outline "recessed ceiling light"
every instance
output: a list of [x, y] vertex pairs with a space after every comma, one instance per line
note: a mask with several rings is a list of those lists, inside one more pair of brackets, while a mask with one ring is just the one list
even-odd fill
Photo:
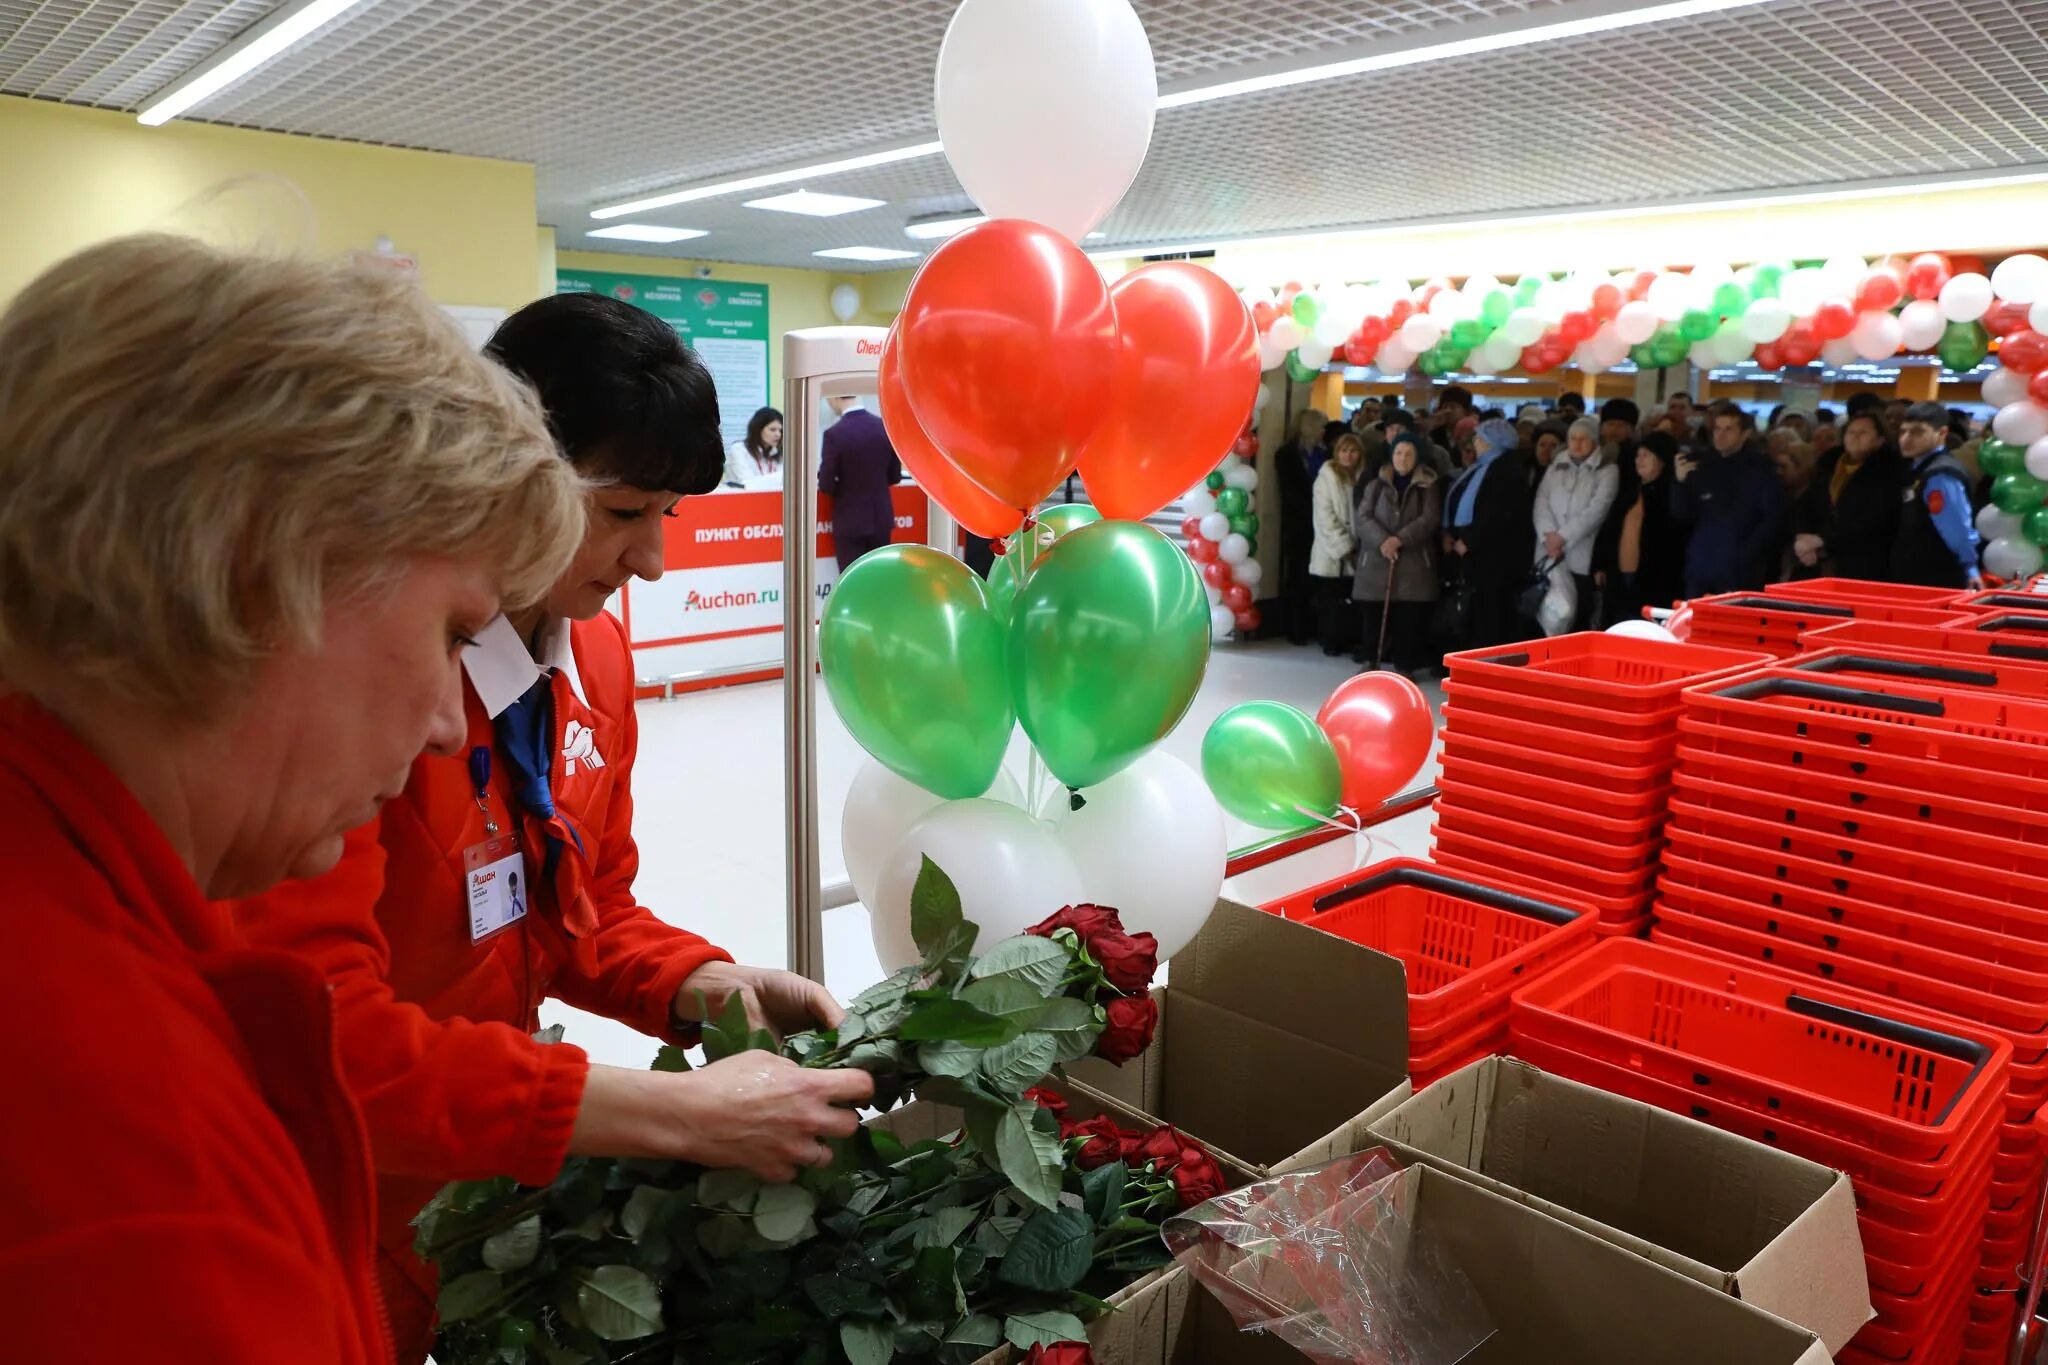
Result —
[[913, 251], [867, 246], [848, 246], [815, 251], [814, 256], [823, 258], [870, 262], [890, 261], [914, 258], [918, 253]]
[[917, 240], [933, 240], [951, 237], [971, 227], [977, 226], [988, 221], [986, 215], [977, 212], [933, 217], [910, 221], [905, 228], [906, 235]]
[[821, 193], [808, 190], [800, 190], [791, 193], [745, 202], [745, 207], [821, 218], [832, 217], [881, 206], [885, 200]]
[[707, 236], [707, 230], [669, 227], [649, 224], [627, 223], [591, 230], [586, 233], [587, 237], [615, 239], [652, 243], [669, 243]]
[[364, 0], [297, 0], [283, 5], [230, 41], [227, 46], [151, 99], [136, 115], [141, 124], [153, 126], [167, 122], [268, 62], [360, 4]]

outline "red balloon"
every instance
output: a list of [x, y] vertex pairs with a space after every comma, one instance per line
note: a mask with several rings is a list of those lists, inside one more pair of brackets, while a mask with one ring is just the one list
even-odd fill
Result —
[[1786, 363], [1781, 352], [1779, 342], [1758, 343], [1753, 355], [1754, 361], [1760, 368], [1773, 371], [1783, 368]]
[[1235, 613], [1235, 626], [1238, 631], [1248, 633], [1257, 631], [1262, 623], [1262, 617], [1257, 607], [1251, 607]]
[[1855, 312], [1846, 302], [1830, 299], [1817, 306], [1811, 320], [1812, 333], [1823, 342], [1846, 338], [1855, 327]]
[[1794, 324], [1779, 340], [1779, 353], [1787, 366], [1803, 366], [1812, 363], [1820, 355], [1821, 343], [1809, 322], [1801, 322]]
[[2003, 365], [2022, 374], [2036, 375], [2048, 370], [2048, 336], [2027, 328], [2006, 336], [2001, 343], [1998, 354]]
[[1397, 329], [1409, 318], [1415, 315], [1419, 310], [1412, 300], [1406, 298], [1396, 299], [1390, 310], [1387, 320], [1391, 329]]
[[1205, 563], [1202, 571], [1205, 582], [1219, 590], [1228, 588], [1234, 581], [1230, 566], [1219, 559], [1211, 559]]
[[1591, 314], [1600, 322], [1610, 321], [1616, 316], [1625, 299], [1620, 287], [1610, 282], [1597, 285], [1592, 292]]
[[1990, 335], [1996, 337], [2007, 337], [2027, 327], [2030, 310], [2029, 305], [2008, 301], [1995, 302], [1980, 321]]
[[1524, 349], [1519, 362], [1521, 368], [1530, 375], [1541, 375], [1553, 369], [1559, 362], [1550, 358], [1540, 342]]
[[1191, 516], [1183, 520], [1180, 528], [1183, 539], [1190, 542], [1201, 539], [1199, 530], [1201, 518]]
[[1280, 315], [1279, 309], [1273, 303], [1262, 300], [1252, 306], [1253, 325], [1258, 333], [1263, 334], [1277, 321]]
[[1598, 322], [1591, 311], [1568, 311], [1562, 316], [1555, 335], [1575, 346], [1591, 338], [1598, 331]]
[[1283, 297], [1289, 304], [1294, 297], [1305, 291], [1305, 287], [1303, 283], [1297, 280], [1289, 280], [1284, 283], [1281, 292]]
[[[899, 319], [903, 387], [925, 432], [962, 472], [1008, 508], [1034, 507], [1066, 478], [1120, 397], [1118, 327], [1109, 292], [1093, 262], [1065, 237], [1033, 222], [1001, 218], [975, 226], [941, 244], [915, 276]], [[1248, 335], [1250, 314], [1232, 294], [1232, 303]], [[1205, 456], [1205, 469], [1228, 444], [1227, 436]]]
[[2028, 396], [2033, 402], [2048, 407], [2048, 368], [2043, 368], [2032, 376], [2028, 388]]
[[1231, 452], [1245, 459], [1255, 458], [1260, 448], [1258, 439], [1255, 435], [1247, 434], [1242, 434], [1231, 444]]
[[1915, 256], [1908, 266], [1905, 277], [1906, 288], [1916, 300], [1931, 300], [1937, 297], [1951, 275], [1949, 263], [1941, 254], [1930, 252]]
[[1905, 291], [1903, 280], [1895, 267], [1880, 266], [1869, 273], [1859, 287], [1855, 297], [1855, 305], [1858, 311], [1888, 311], [1903, 298]]
[[1658, 276], [1658, 271], [1645, 269], [1637, 271], [1631, 276], [1627, 289], [1627, 296], [1630, 301], [1645, 301], [1651, 288]]
[[1429, 703], [1419, 687], [1405, 676], [1381, 671], [1357, 675], [1339, 686], [1317, 714], [1317, 721], [1336, 751], [1342, 777], [1342, 802], [1355, 812], [1366, 813], [1405, 789], [1428, 759], [1436, 731]]
[[1247, 610], [1253, 605], [1250, 590], [1241, 584], [1234, 583], [1223, 591], [1223, 605], [1235, 613]]
[[1378, 345], [1364, 341], [1355, 335], [1346, 342], [1343, 350], [1344, 358], [1349, 365], [1360, 367], [1369, 366], [1374, 362]]
[[1232, 449], [1260, 385], [1258, 345], [1248, 310], [1229, 285], [1212, 271], [1183, 261], [1149, 264], [1121, 277], [1108, 289], [1114, 315], [1119, 357], [1109, 404], [1078, 465], [1093, 503], [1106, 519], [1144, 520], [1213, 468], [1223, 453]]
[[1367, 316], [1360, 322], [1354, 336], [1363, 343], [1375, 348], [1393, 332], [1388, 320], [1377, 316]]
[[878, 396], [881, 418], [894, 450], [913, 479], [969, 532], [992, 539], [1007, 535], [1021, 526], [1024, 513], [999, 501], [963, 473], [932, 440], [917, 419], [904, 388], [901, 367], [902, 339], [898, 328], [891, 327], [878, 364]]
[[1186, 547], [1191, 559], [1198, 564], [1206, 566], [1218, 563], [1218, 544], [1203, 537], [1198, 533], [1188, 538]]

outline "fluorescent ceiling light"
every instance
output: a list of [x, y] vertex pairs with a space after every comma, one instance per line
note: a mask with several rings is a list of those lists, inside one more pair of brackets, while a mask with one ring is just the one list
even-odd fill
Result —
[[869, 246], [847, 246], [816, 251], [812, 255], [823, 258], [870, 262], [893, 261], [913, 258], [919, 254], [913, 251]]
[[938, 154], [943, 150], [942, 143], [931, 141], [808, 166], [686, 188], [594, 209], [590, 216], [606, 220], [642, 211], [886, 165]]
[[652, 243], [670, 243], [707, 236], [707, 230], [636, 223], [626, 223], [591, 230], [586, 233], [586, 237], [613, 239]]
[[949, 238], [971, 227], [977, 226], [988, 221], [987, 216], [977, 212], [911, 221], [905, 228], [906, 235], [914, 239], [929, 240]]
[[790, 213], [823, 218], [837, 216], [884, 205], [883, 200], [800, 190], [792, 193], [744, 202], [747, 208]]
[[136, 117], [143, 125], [156, 126], [171, 120], [250, 73], [357, 6], [365, 0], [296, 0], [285, 4], [235, 38], [228, 45], [146, 103]]

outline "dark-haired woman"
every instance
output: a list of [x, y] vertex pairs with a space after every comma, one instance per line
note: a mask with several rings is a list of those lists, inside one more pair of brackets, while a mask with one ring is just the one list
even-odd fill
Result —
[[727, 450], [725, 467], [725, 484], [737, 488], [755, 488], [767, 486], [767, 481], [774, 480], [777, 488], [782, 471], [783, 414], [771, 407], [762, 407], [751, 417], [744, 440], [733, 443]]
[[712, 378], [667, 324], [623, 303], [589, 294], [540, 299], [506, 321], [485, 352], [536, 388], [563, 457], [591, 480], [581, 548], [538, 607], [496, 619], [464, 654], [466, 732], [459, 745], [419, 759], [379, 819], [349, 835], [341, 865], [322, 879], [286, 885], [234, 911], [248, 936], [309, 958], [328, 978], [335, 1012], [334, 1045], [365, 1120], [378, 1173], [379, 1273], [403, 1365], [423, 1361], [431, 1343], [437, 1289], [434, 1270], [415, 1255], [410, 1220], [445, 1181], [500, 1176], [544, 1186], [570, 1155], [665, 1158], [748, 1169], [773, 1182], [832, 1159], [825, 1139], [854, 1131], [852, 1104], [872, 1093], [859, 1073], [808, 1071], [760, 1052], [680, 1075], [593, 1065], [579, 1046], [535, 1042], [540, 1002], [549, 996], [671, 1042], [688, 1043], [705, 1014], [737, 996], [761, 1024], [784, 1031], [837, 1023], [843, 1014], [822, 987], [786, 972], [737, 966], [724, 951], [660, 918], [636, 900], [631, 778], [637, 747], [633, 667], [624, 627], [604, 607], [626, 579], [662, 576], [663, 519], [683, 497], [715, 489], [725, 469]]
[[1881, 581], [1890, 577], [1890, 554], [1902, 508], [1903, 468], [1876, 412], [1864, 411], [1849, 419], [1842, 432], [1842, 444], [1822, 459], [1811, 481], [1793, 505], [1792, 578], [1832, 576]]

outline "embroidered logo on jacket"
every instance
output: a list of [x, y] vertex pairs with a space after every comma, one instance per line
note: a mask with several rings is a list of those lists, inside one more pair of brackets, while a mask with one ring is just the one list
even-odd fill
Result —
[[565, 726], [563, 756], [565, 760], [565, 775], [574, 775], [578, 770], [579, 762], [592, 771], [603, 768], [606, 762], [596, 749], [594, 732], [579, 721], [571, 719]]

